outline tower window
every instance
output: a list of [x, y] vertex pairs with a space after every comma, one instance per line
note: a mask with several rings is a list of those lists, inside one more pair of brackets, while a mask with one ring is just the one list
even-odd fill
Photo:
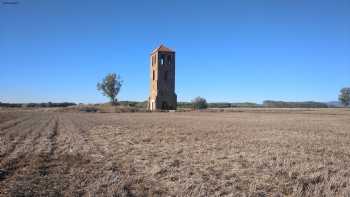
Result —
[[162, 55], [160, 60], [160, 64], [163, 65], [164, 65], [164, 56]]
[[167, 57], [167, 64], [170, 65], [171, 63], [171, 56], [169, 54]]
[[155, 71], [153, 69], [153, 74], [152, 77], [154, 81], [155, 79]]

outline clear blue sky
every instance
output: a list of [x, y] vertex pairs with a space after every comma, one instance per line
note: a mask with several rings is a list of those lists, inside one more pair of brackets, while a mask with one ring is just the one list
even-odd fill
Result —
[[108, 101], [96, 89], [96, 83], [111, 71], [121, 75], [125, 82], [119, 97], [122, 100], [147, 100], [149, 88], [149, 55], [152, 50], [162, 43], [176, 51], [176, 92], [180, 101], [188, 101], [198, 95], [205, 97], [209, 102], [220, 101], [239, 102], [244, 101], [261, 102], [266, 99], [294, 101], [327, 101], [336, 100], [340, 88], [350, 85], [350, 0], [272, 0], [262, 1], [258, 0], [174, 1], [164, 0], [152, 1], [130, 0], [126, 1], [68, 0], [51, 1], [43, 0], [16, 0], [19, 4], [5, 4], [15, 0], [0, 0], [0, 102], [54, 102], [67, 101], [92, 103]]

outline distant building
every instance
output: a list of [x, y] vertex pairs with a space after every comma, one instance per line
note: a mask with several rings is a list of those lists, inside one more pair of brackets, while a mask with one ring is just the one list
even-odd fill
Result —
[[151, 53], [150, 60], [150, 95], [148, 101], [148, 108], [153, 111], [156, 110], [172, 110], [176, 109], [177, 101], [177, 96], [175, 93], [175, 52], [168, 48], [162, 45], [161, 45]]

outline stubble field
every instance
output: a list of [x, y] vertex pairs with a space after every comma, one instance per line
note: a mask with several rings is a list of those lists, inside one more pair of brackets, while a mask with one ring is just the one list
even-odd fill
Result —
[[0, 196], [350, 196], [350, 111], [345, 109], [237, 109], [230, 112], [124, 113], [112, 114], [5, 110], [0, 110]]

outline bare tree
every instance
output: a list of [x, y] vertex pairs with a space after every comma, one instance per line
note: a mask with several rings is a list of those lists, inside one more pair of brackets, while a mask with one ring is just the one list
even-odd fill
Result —
[[343, 88], [340, 90], [339, 101], [341, 101], [341, 103], [345, 106], [349, 106], [350, 102], [350, 88], [348, 87], [344, 88]]
[[102, 83], [97, 83], [97, 90], [101, 91], [103, 95], [109, 98], [110, 98], [112, 105], [117, 104], [117, 96], [120, 91], [123, 82], [120, 77], [120, 76], [114, 73], [110, 73], [100, 82]]

